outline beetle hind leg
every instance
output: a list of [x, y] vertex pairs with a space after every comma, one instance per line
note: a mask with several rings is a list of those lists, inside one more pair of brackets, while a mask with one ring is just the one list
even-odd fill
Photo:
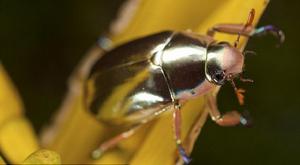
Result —
[[249, 126], [251, 122], [250, 121], [248, 118], [249, 115], [243, 115], [236, 111], [231, 111], [226, 113], [222, 115], [221, 114], [218, 109], [217, 106], [216, 102], [216, 98], [210, 94], [207, 97], [208, 101], [209, 111], [211, 117], [213, 121], [215, 121], [218, 125], [223, 126], [232, 126], [240, 124], [245, 126]]
[[95, 159], [99, 159], [104, 153], [110, 149], [115, 147], [118, 143], [130, 137], [140, 128], [142, 124], [139, 124], [122, 133], [117, 135], [114, 137], [103, 143], [96, 149], [91, 153], [92, 158]]

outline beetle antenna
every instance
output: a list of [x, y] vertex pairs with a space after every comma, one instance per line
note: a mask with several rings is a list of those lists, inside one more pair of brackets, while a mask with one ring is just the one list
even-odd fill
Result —
[[243, 53], [244, 56], [249, 55], [256, 55], [258, 54], [254, 51], [249, 50], [245, 50]]
[[239, 78], [240, 81], [245, 82], [253, 83], [254, 81], [254, 80], [247, 78], [243, 78], [241, 75]]
[[243, 28], [238, 34], [238, 36], [235, 42], [234, 43], [234, 47], [237, 47], [238, 44], [240, 39], [241, 33], [245, 31], [247, 27], [252, 26], [252, 25], [254, 18], [255, 14], [255, 10], [252, 8], [250, 11], [247, 21]]
[[244, 96], [245, 90], [241, 88], [237, 88], [235, 83], [233, 79], [230, 79], [230, 80], [235, 92], [240, 105], [244, 105]]

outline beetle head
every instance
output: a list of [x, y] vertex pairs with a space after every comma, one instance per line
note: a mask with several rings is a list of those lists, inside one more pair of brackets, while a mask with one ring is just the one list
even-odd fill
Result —
[[[233, 80], [236, 77], [243, 71], [244, 60], [244, 56], [242, 52], [240, 52], [235, 46], [231, 46], [229, 43], [223, 42], [219, 42], [221, 43], [214, 44], [210, 46], [209, 47], [207, 51], [205, 66], [205, 71], [206, 79], [212, 83], [218, 85], [223, 85], [226, 81], [230, 81], [233, 87], [239, 101], [240, 105], [244, 105], [244, 97], [243, 93], [246, 91], [243, 89], [238, 89], [235, 84]], [[244, 79], [244, 81], [248, 81], [250, 82], [253, 80]], [[241, 77], [239, 79], [243, 80]]]
[[[207, 51], [205, 65], [205, 70], [206, 78], [211, 82], [218, 85], [223, 85], [226, 80], [230, 81], [234, 89], [238, 99], [240, 105], [244, 105], [244, 98], [243, 94], [245, 90], [237, 88], [233, 80], [235, 76], [241, 73], [243, 68], [244, 62], [244, 58], [243, 53], [238, 50], [237, 48], [240, 38], [242, 32], [245, 31], [248, 26], [252, 26], [253, 20], [254, 20], [255, 10], [251, 9], [246, 23], [240, 33], [238, 33], [238, 36], [233, 46], [226, 42], [222, 42], [209, 46]], [[244, 79], [248, 82], [250, 80]]]
[[242, 72], [244, 63], [244, 57], [242, 53], [236, 48], [225, 42], [219, 42], [221, 43], [214, 44], [208, 47], [205, 66], [205, 71], [206, 77], [210, 82], [215, 84], [218, 85], [222, 85], [224, 84], [226, 80], [230, 80], [234, 77]]

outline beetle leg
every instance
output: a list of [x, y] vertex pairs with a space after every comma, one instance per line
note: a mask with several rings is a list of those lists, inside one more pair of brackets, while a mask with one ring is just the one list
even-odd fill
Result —
[[105, 152], [110, 149], [114, 147], [120, 142], [132, 136], [136, 131], [136, 130], [140, 128], [142, 124], [138, 124], [140, 125], [137, 125], [124, 132], [120, 133], [122, 134], [117, 135], [114, 137], [103, 143], [96, 149], [92, 152], [92, 157], [93, 159], [97, 159], [101, 157], [103, 154]]
[[181, 118], [180, 105], [177, 103], [175, 103], [174, 108], [173, 115], [174, 129], [175, 139], [178, 151], [182, 158], [185, 163], [188, 164], [191, 160], [186, 152], [186, 151], [182, 145], [181, 136], [181, 127], [180, 129], [181, 123]]
[[276, 27], [272, 25], [265, 25], [267, 26], [263, 26], [253, 30], [250, 35], [253, 36], [257, 36], [264, 35], [268, 33], [272, 34], [273, 35], [279, 39], [279, 44], [282, 44], [283, 43], [285, 39], [285, 35], [284, 35], [283, 31]]
[[247, 125], [249, 124], [247, 119], [243, 117], [240, 113], [236, 111], [232, 111], [228, 112], [223, 115], [220, 113], [217, 107], [216, 100], [216, 98], [211, 95], [208, 95], [207, 97], [209, 109], [210, 109], [209, 112], [212, 119], [214, 121], [219, 125], [222, 126], [233, 126], [238, 124]]
[[250, 25], [246, 27], [245, 26], [244, 24], [218, 24], [214, 26], [207, 31], [207, 35], [214, 37], [214, 36], [216, 32], [232, 34], [236, 35], [239, 34], [245, 36], [250, 36], [254, 28]]
[[208, 36], [214, 37], [215, 33], [217, 32], [230, 34], [237, 35], [239, 34], [245, 36], [249, 37], [254, 36], [258, 36], [269, 33], [273, 35], [279, 39], [280, 43], [283, 43], [285, 39], [285, 36], [283, 32], [279, 29], [272, 25], [263, 26], [255, 29], [252, 25], [245, 26], [244, 24], [217, 24], [208, 30], [207, 33]]
[[[192, 126], [187, 135], [187, 136], [184, 141], [185, 148], [187, 153], [190, 155], [194, 147], [196, 141], [205, 123], [207, 118], [208, 112], [209, 111], [205, 110], [203, 112], [199, 114], [199, 115], [195, 120], [195, 121]], [[176, 163], [176, 165], [181, 165], [183, 164], [183, 160], [178, 160]], [[206, 106], [205, 104], [204, 106]]]

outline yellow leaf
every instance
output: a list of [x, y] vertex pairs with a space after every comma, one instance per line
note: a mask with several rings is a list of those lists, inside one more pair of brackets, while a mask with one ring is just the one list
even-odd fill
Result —
[[3, 67], [1, 63], [0, 64], [0, 110], [0, 126], [5, 122], [10, 119], [14, 117], [22, 115], [21, 114], [23, 109], [23, 105], [21, 101], [20, 97], [15, 88], [12, 84], [12, 82], [9, 78]]
[[61, 160], [59, 155], [55, 152], [47, 150], [42, 149], [40, 150], [39, 150], [30, 155], [23, 163], [24, 164], [36, 164], [43, 165], [41, 164], [50, 165], [56, 165], [61, 164]]
[[24, 118], [22, 113], [23, 111], [23, 104], [18, 93], [9, 77], [5, 71], [1, 63], [0, 64], [0, 124], [0, 148], [3, 155], [12, 163], [19, 163], [23, 161], [29, 154], [38, 149], [38, 142], [32, 127], [30, 123]]
[[0, 127], [0, 148], [2, 152], [3, 155], [12, 163], [20, 163], [30, 154], [38, 149], [39, 147], [37, 143], [37, 138], [31, 125], [26, 119], [22, 118], [15, 118], [11, 120], [10, 120]]

